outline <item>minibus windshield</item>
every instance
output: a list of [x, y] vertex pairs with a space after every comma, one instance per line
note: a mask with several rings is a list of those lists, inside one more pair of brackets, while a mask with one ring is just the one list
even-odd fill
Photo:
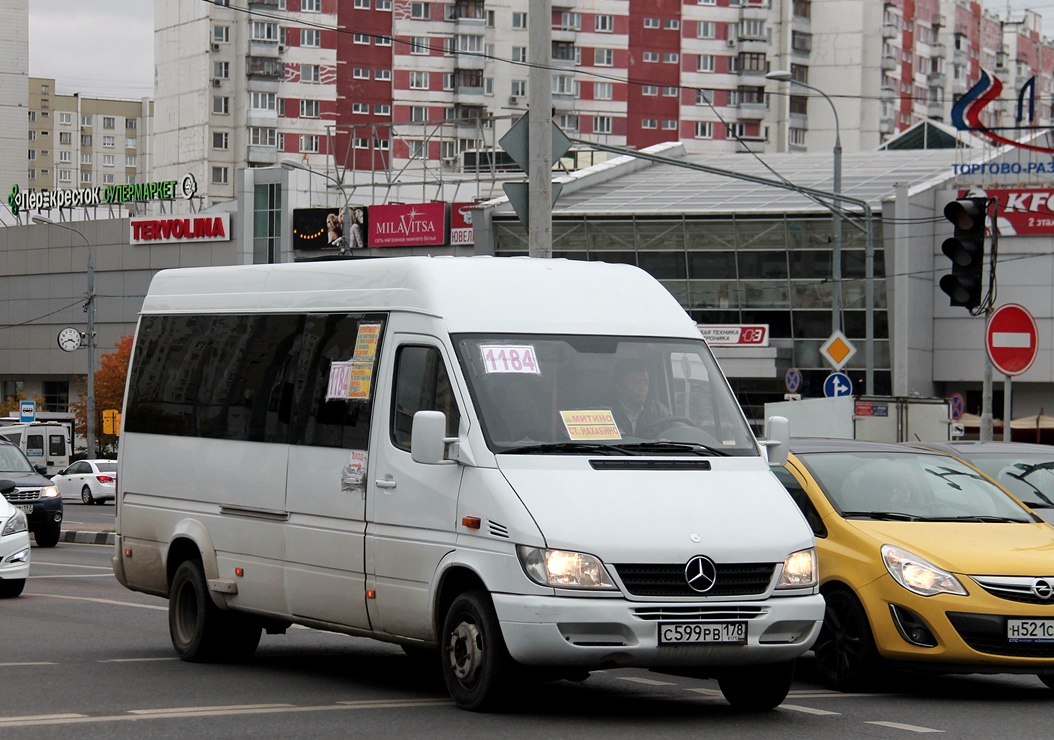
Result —
[[489, 447], [492, 451], [524, 454], [699, 455], [714, 456], [759, 454], [752, 434], [737, 403], [703, 340], [587, 335], [463, 334], [454, 336], [455, 348]]

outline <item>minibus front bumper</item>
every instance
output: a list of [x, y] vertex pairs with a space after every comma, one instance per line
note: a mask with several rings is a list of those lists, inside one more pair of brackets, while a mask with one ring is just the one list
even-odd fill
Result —
[[[818, 634], [824, 615], [824, 600], [820, 594], [775, 597], [754, 601], [692, 603], [680, 602], [632, 602], [619, 598], [610, 598], [493, 594], [493, 600], [509, 654], [524, 665], [583, 667], [588, 669], [611, 667], [697, 667], [776, 663], [795, 659], [810, 649]], [[660, 633], [672, 637], [669, 627], [688, 626], [676, 632], [711, 636], [722, 631], [736, 633], [735, 623], [745, 623], [746, 635], [742, 642], [661, 642]]]

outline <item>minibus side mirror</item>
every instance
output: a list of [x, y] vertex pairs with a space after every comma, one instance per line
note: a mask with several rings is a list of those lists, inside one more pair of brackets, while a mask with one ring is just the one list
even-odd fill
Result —
[[418, 463], [432, 465], [436, 464], [455, 463], [456, 461], [446, 459], [446, 444], [457, 442], [457, 437], [446, 437], [446, 417], [444, 413], [439, 411], [422, 410], [415, 413], [413, 419], [411, 435], [411, 458]]
[[788, 459], [790, 436], [789, 422], [786, 417], [778, 416], [770, 416], [766, 421], [766, 439], [761, 442], [766, 451], [770, 467], [781, 467], [785, 465]]

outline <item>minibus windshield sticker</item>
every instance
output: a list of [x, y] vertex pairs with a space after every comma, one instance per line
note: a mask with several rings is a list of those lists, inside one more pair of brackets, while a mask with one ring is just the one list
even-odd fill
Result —
[[368, 361], [372, 363], [376, 355], [377, 346], [379, 342], [382, 324], [377, 323], [370, 324], [361, 324], [358, 329], [355, 347], [354, 351], [353, 360], [364, 362]]
[[534, 347], [530, 345], [480, 345], [480, 349], [485, 373], [508, 373], [541, 374]]
[[600, 410], [561, 410], [560, 414], [569, 439], [573, 441], [614, 440], [621, 440], [622, 438], [611, 410], [602, 409]]
[[369, 399], [373, 372], [373, 360], [365, 362], [354, 361], [352, 365], [350, 381], [348, 386], [346, 398], [353, 400], [365, 400]]
[[365, 489], [363, 484], [366, 469], [367, 451], [363, 450], [351, 450], [350, 461], [342, 470], [341, 487], [342, 493], [348, 494], [352, 494], [357, 492], [364, 495]]

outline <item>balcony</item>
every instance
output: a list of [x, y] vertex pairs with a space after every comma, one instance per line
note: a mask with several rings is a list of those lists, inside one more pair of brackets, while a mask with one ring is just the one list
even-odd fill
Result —
[[271, 57], [255, 57], [249, 56], [246, 61], [246, 75], [252, 77], [259, 77], [273, 79], [284, 79], [284, 63], [278, 59]]
[[551, 31], [551, 39], [554, 44], [557, 42], [573, 43], [576, 39], [578, 31], [569, 29], [553, 28]]
[[881, 33], [883, 39], [890, 39], [897, 38], [900, 34], [899, 29], [893, 24], [887, 23], [882, 26]]
[[927, 74], [927, 84], [931, 87], [943, 87], [946, 85], [947, 81], [946, 75], [942, 72], [931, 72]]
[[741, 136], [736, 142], [736, 153], [743, 153], [752, 152], [757, 153], [764, 153], [767, 148], [767, 139], [762, 136]]
[[893, 118], [888, 117], [884, 117], [879, 119], [879, 130], [881, 134], [892, 134], [895, 130], [895, 122]]
[[280, 51], [284, 51], [284, 47], [279, 45], [276, 41], [272, 41], [250, 40], [248, 57], [257, 57], [278, 58]]
[[554, 39], [552, 43], [551, 60], [553, 65], [562, 69], [573, 69], [576, 64], [576, 49], [574, 43], [563, 41], [558, 41]]
[[482, 105], [485, 103], [484, 96], [484, 91], [482, 87], [478, 87], [463, 85], [456, 85], [454, 89], [453, 103], [458, 104]]
[[487, 60], [481, 53], [477, 53], [464, 51], [457, 51], [455, 58], [456, 67], [460, 69], [477, 70], [484, 70]]
[[486, 14], [483, 0], [461, 0], [454, 4], [453, 12], [455, 23], [458, 29], [467, 28], [477, 29], [486, 26]]
[[246, 113], [246, 125], [249, 127], [263, 127], [276, 128], [278, 124], [278, 120], [277, 111], [272, 110], [250, 109]]
[[966, 93], [969, 87], [964, 77], [960, 77], [952, 80], [951, 85], [951, 93], [954, 95], [961, 95]]
[[744, 20], [768, 20], [771, 11], [769, 7], [769, 3], [765, 0], [743, 0], [740, 10], [740, 18]]
[[925, 114], [928, 118], [942, 120], [944, 119], [945, 108], [943, 102], [939, 101], [929, 101], [925, 103]]
[[247, 153], [247, 162], [252, 165], [272, 165], [277, 164], [278, 160], [277, 151], [276, 147], [267, 146], [249, 145]]
[[946, 46], [943, 44], [938, 42], [930, 45], [930, 53], [931, 57], [944, 57], [946, 54]]
[[880, 64], [882, 71], [893, 71], [897, 70], [899, 66], [897, 60], [891, 56], [883, 56]]
[[740, 121], [756, 121], [764, 119], [768, 113], [768, 106], [763, 102], [740, 102], [736, 107], [736, 118]]
[[739, 50], [743, 52], [751, 52], [766, 53], [769, 46], [767, 39], [759, 38], [740, 37], [737, 42]]

